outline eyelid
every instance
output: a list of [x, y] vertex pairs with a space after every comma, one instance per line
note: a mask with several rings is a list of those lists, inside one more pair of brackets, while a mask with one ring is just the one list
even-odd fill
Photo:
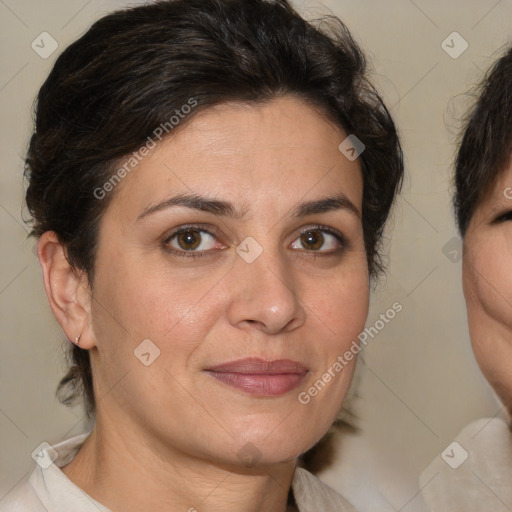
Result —
[[202, 231], [206, 232], [212, 236], [217, 236], [213, 232], [212, 226], [200, 224], [185, 224], [177, 227], [165, 233], [164, 238], [168, 240], [177, 234], [186, 231], [193, 230], [198, 231]]
[[314, 224], [303, 227], [299, 232], [297, 237], [295, 237], [292, 243], [296, 241], [300, 236], [309, 231], [319, 231], [324, 232], [334, 237], [339, 243], [339, 247], [337, 251], [333, 251], [311, 250], [303, 249], [304, 252], [329, 255], [330, 254], [335, 254], [347, 248], [349, 244], [347, 238], [339, 231], [331, 227], [325, 225], [317, 224]]
[[196, 257], [206, 256], [209, 253], [216, 252], [223, 249], [219, 248], [203, 251], [197, 251], [193, 250], [189, 251], [185, 250], [181, 250], [174, 247], [169, 247], [169, 241], [181, 233], [188, 231], [198, 231], [209, 235], [226, 248], [225, 244], [219, 241], [220, 235], [215, 233], [216, 230], [214, 226], [201, 224], [184, 224], [186, 225], [181, 225], [165, 234], [163, 238], [162, 245], [167, 252], [180, 256], [197, 258]]
[[508, 211], [501, 213], [493, 219], [491, 223], [494, 224], [512, 220], [512, 210], [508, 210]]

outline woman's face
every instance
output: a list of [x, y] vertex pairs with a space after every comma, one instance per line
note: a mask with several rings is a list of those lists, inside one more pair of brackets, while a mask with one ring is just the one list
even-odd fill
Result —
[[[347, 135], [299, 99], [284, 97], [261, 106], [225, 105], [198, 113], [190, 123], [155, 148], [121, 183], [101, 220], [93, 289], [91, 337], [96, 345], [91, 351], [99, 423], [110, 422], [118, 434], [155, 448], [163, 455], [180, 453], [236, 465], [249, 461], [267, 464], [293, 459], [320, 439], [337, 416], [354, 371], [355, 357], [338, 373], [331, 369], [339, 356], [343, 356], [364, 326], [368, 309], [368, 275], [361, 220], [362, 176], [358, 161], [349, 161], [337, 148]], [[299, 402], [298, 394], [307, 391], [318, 382], [307, 404]], [[227, 368], [211, 369], [247, 358], [257, 358], [255, 365], [246, 362]], [[272, 368], [261, 362], [292, 360]]]
[[512, 166], [510, 166], [501, 174], [492, 189], [475, 211], [464, 239], [463, 276], [464, 292], [466, 300], [471, 341], [476, 358], [482, 371], [509, 411], [512, 411]]

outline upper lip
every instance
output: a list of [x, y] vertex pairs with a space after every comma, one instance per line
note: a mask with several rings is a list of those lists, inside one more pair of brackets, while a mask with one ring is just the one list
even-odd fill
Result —
[[260, 358], [247, 358], [224, 363], [206, 369], [210, 371], [229, 373], [254, 374], [304, 374], [309, 370], [305, 366], [298, 362], [286, 359], [268, 361]]

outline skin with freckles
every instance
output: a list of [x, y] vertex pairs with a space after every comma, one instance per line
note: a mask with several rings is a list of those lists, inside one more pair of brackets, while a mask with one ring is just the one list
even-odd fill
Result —
[[512, 182], [512, 165], [510, 165], [500, 174], [489, 192], [476, 209], [464, 238], [463, 281], [472, 347], [481, 370], [504, 404], [512, 419], [512, 231], [512, 201], [510, 193]]
[[[355, 358], [306, 405], [297, 400], [298, 393], [309, 389], [348, 348], [363, 328], [368, 313], [369, 283], [361, 217], [363, 183], [359, 162], [346, 159], [337, 148], [347, 134], [302, 100], [288, 96], [260, 105], [224, 104], [199, 113], [151, 152], [118, 186], [101, 220], [93, 284], [69, 268], [62, 248], [53, 233], [44, 233], [39, 244], [39, 255], [51, 307], [69, 339], [81, 332], [80, 347], [90, 351], [97, 408], [95, 430], [63, 473], [98, 501], [114, 511], [164, 510], [284, 511], [297, 457], [316, 443], [325, 434], [339, 412], [354, 372]], [[270, 360], [289, 359], [307, 367], [307, 372], [294, 390], [273, 396], [259, 396], [223, 383], [205, 371], [209, 367], [248, 357]], [[147, 338], [159, 349], [160, 355], [147, 367], [134, 356], [134, 350]], [[263, 251], [250, 264], [238, 253], [245, 239], [251, 236]], [[248, 451], [254, 455], [254, 463], [247, 465], [240, 456]]]

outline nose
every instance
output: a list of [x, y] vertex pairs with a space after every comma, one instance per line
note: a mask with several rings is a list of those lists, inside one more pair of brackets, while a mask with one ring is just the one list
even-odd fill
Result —
[[296, 276], [281, 254], [272, 254], [268, 251], [264, 251], [254, 262], [248, 263], [238, 256], [230, 275], [230, 297], [227, 312], [228, 319], [232, 325], [245, 330], [257, 329], [266, 334], [273, 334], [292, 331], [305, 323], [305, 310], [300, 297], [301, 290]]

